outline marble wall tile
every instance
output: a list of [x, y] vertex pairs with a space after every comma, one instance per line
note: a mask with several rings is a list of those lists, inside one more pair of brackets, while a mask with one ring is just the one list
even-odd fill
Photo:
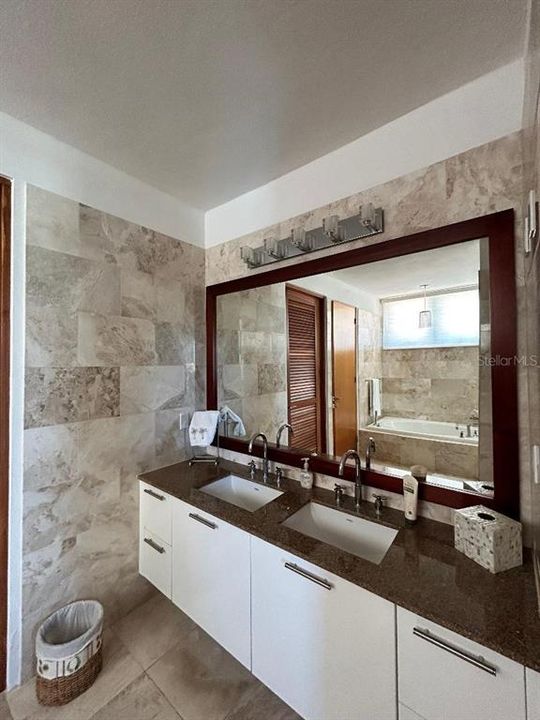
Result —
[[26, 268], [26, 296], [28, 304], [43, 307], [59, 307], [69, 311], [89, 311], [116, 314], [120, 313], [120, 278], [118, 270], [113, 266], [95, 262], [70, 254], [57, 252], [30, 245], [27, 249]]
[[78, 340], [78, 360], [80, 365], [94, 365], [99, 366], [116, 365], [120, 366], [139, 365], [155, 365], [157, 360], [156, 347], [156, 339], [157, 329], [151, 321], [135, 318], [127, 318], [119, 316], [110, 316], [91, 313], [79, 313]]
[[163, 322], [155, 324], [155, 343], [157, 364], [168, 365], [175, 365], [189, 363], [193, 363], [195, 359], [195, 349], [194, 330], [193, 326], [181, 322], [175, 323]]
[[260, 395], [285, 391], [287, 390], [287, 369], [285, 364], [281, 363], [263, 363], [258, 365], [258, 391]]
[[146, 319], [151, 320], [155, 319], [156, 314], [155, 289], [153, 276], [147, 273], [123, 268], [121, 271], [121, 312], [122, 316]]
[[77, 314], [61, 308], [51, 307], [45, 307], [29, 304], [26, 309], [26, 336], [25, 340], [26, 360], [26, 367], [74, 367], [77, 363], [78, 320]]
[[79, 368], [27, 368], [25, 381], [25, 428], [73, 422], [88, 419], [119, 415], [120, 391], [120, 375], [118, 367], [83, 367]]
[[31, 185], [27, 185], [27, 194], [26, 241], [28, 245], [35, 246], [65, 253], [79, 254], [79, 203]]
[[184, 404], [186, 392], [186, 371], [183, 365], [172, 366], [121, 367], [120, 372], [120, 411], [121, 415], [136, 413], [140, 413], [163, 409], [179, 408]]
[[70, 482], [77, 474], [77, 458], [78, 424], [64, 424], [33, 428], [24, 430], [24, 489], [30, 491], [60, 483], [65, 484]]
[[179, 429], [179, 411], [162, 410], [155, 413], [156, 460], [157, 466], [164, 466], [185, 459], [190, 451], [187, 445], [186, 431]]
[[183, 438], [178, 434], [178, 413], [204, 406], [204, 251], [124, 220], [29, 187], [28, 198], [28, 240], [26, 412], [27, 429], [24, 434], [23, 679], [33, 672], [33, 643], [36, 626], [55, 608], [79, 597], [96, 597], [104, 604], [106, 622], [113, 621], [156, 592], [138, 573], [138, 473], [184, 458]]

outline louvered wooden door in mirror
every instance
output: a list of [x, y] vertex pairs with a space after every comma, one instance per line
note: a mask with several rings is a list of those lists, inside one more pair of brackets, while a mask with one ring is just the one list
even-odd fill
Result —
[[299, 289], [288, 286], [286, 290], [287, 300], [288, 344], [288, 397], [289, 421], [294, 431], [293, 446], [310, 452], [326, 452], [324, 373], [324, 316], [325, 310], [323, 298]]

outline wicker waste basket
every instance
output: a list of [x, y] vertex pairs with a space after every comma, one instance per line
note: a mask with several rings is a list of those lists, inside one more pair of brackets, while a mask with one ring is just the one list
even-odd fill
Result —
[[56, 706], [68, 703], [89, 688], [94, 682], [102, 667], [102, 646], [103, 606], [96, 600], [80, 600], [61, 608], [49, 616], [39, 627], [36, 639], [37, 672], [36, 692], [39, 703], [43, 705]]

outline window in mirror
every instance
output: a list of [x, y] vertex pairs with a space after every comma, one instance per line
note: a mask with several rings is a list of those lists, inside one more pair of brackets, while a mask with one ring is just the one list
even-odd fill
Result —
[[[424, 299], [423, 295], [394, 299], [387, 299], [382, 302], [383, 326], [383, 349], [402, 349], [471, 346], [477, 346], [479, 342], [479, 295], [477, 287], [434, 293]], [[419, 315], [424, 309], [424, 301], [427, 310], [431, 312], [431, 324], [427, 327], [419, 327]]]

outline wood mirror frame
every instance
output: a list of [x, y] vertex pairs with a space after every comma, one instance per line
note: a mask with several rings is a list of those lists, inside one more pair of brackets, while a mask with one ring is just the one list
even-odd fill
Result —
[[[519, 461], [517, 389], [517, 320], [514, 245], [514, 210], [506, 210], [466, 221], [321, 257], [303, 262], [283, 265], [264, 272], [258, 272], [233, 280], [208, 286], [206, 290], [207, 356], [207, 409], [217, 409], [216, 307], [218, 296], [279, 282], [288, 282], [300, 278], [483, 238], [487, 238], [489, 246], [489, 260], [491, 320], [491, 357], [499, 360], [491, 368], [492, 393], [493, 463], [494, 497], [490, 498], [462, 490], [454, 490], [425, 483], [420, 484], [420, 499], [455, 508], [482, 503], [519, 520]], [[400, 478], [375, 471], [362, 470], [365, 485], [395, 493], [402, 493], [402, 482]], [[269, 442], [268, 459], [299, 468], [306, 451], [284, 447], [277, 448]], [[334, 456], [320, 455], [311, 459], [310, 467], [313, 472], [338, 477], [338, 462]], [[242, 439], [220, 436], [220, 447], [247, 454], [248, 442]], [[353, 480], [353, 468], [347, 467], [345, 479]], [[254, 454], [262, 455], [260, 444]]]

